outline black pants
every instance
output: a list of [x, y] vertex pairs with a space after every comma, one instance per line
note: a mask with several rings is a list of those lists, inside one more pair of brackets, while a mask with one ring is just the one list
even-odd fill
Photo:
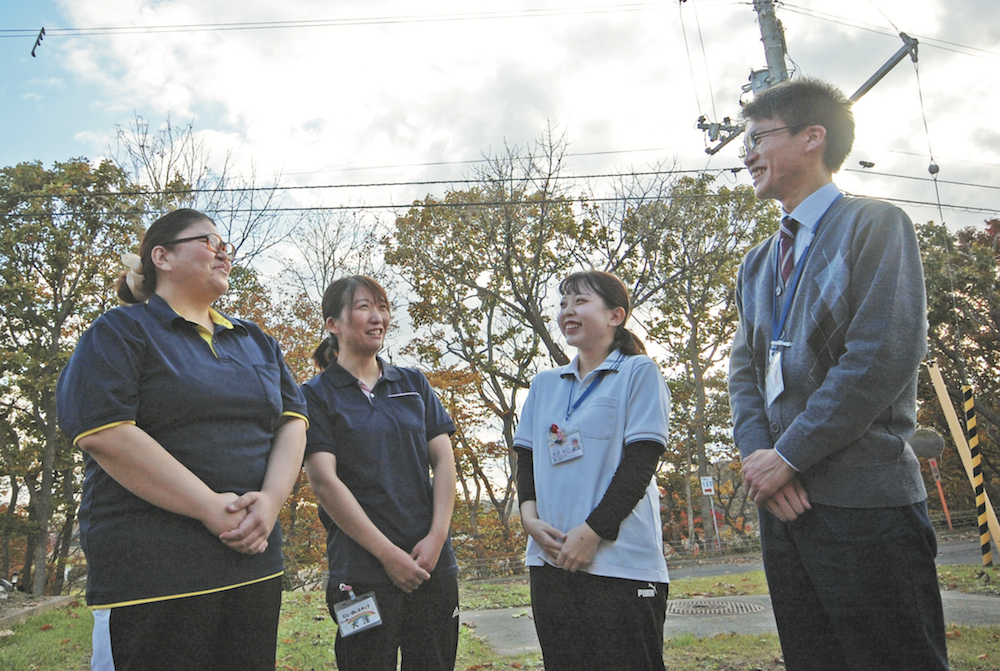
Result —
[[669, 585], [597, 576], [582, 572], [574, 573], [548, 565], [530, 568], [532, 610], [546, 671], [663, 671], [663, 637], [665, 614]]
[[278, 619], [281, 603], [282, 580], [280, 576], [265, 581], [214, 593], [110, 609], [110, 635], [115, 671], [274, 671], [275, 664]]
[[948, 669], [944, 622], [935, 563], [936, 539], [924, 503], [892, 508], [853, 509], [813, 504], [812, 509], [791, 523], [784, 523], [760, 508], [761, 534], [765, 569], [787, 671], [933, 671]]
[[[457, 575], [445, 576], [434, 576], [409, 595], [390, 584], [370, 585], [355, 582], [351, 584], [357, 597], [369, 592], [375, 593], [382, 621], [381, 625], [343, 637], [338, 633], [335, 644], [335, 651], [338, 669], [342, 671], [395, 671], [398, 651], [401, 659], [400, 670], [405, 671], [453, 671], [456, 662], [459, 626], [459, 613]], [[327, 602], [332, 616], [334, 604], [350, 597], [339, 590], [339, 585], [330, 584], [327, 591]]]

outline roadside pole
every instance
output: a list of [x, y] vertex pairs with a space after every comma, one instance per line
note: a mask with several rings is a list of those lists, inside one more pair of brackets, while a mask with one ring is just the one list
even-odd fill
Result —
[[717, 522], [714, 507], [714, 494], [715, 496], [714, 479], [712, 476], [700, 477], [703, 495], [710, 497], [711, 513], [712, 521], [715, 534], [715, 538], [717, 549], [717, 553], [721, 555], [721, 544]]

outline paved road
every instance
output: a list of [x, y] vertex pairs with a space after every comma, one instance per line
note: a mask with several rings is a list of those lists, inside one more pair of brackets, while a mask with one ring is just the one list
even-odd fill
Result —
[[[670, 600], [664, 634], [669, 638], [688, 634], [703, 637], [732, 632], [748, 634], [776, 632], [769, 596], [724, 597], [692, 600]], [[504, 655], [523, 654], [539, 650], [529, 607], [462, 612], [461, 621], [475, 629], [476, 635], [484, 638], [497, 653]], [[951, 592], [942, 592], [945, 619], [949, 624], [968, 625], [995, 624], [1000, 622], [1000, 598]], [[727, 575], [763, 569], [759, 557], [723, 560], [686, 562], [670, 567], [671, 578]], [[974, 533], [942, 540], [939, 544], [938, 565], [981, 564], [981, 551]], [[999, 556], [994, 549], [994, 558]]]
[[[745, 572], [764, 570], [760, 555], [751, 556], [722, 559], [687, 560], [676, 562], [668, 562], [671, 579], [737, 574]], [[939, 542], [937, 564], [944, 565], [980, 564], [982, 555], [977, 533], [969, 532], [942, 538]], [[993, 548], [994, 564], [1000, 562], [1000, 557], [994, 543]]]

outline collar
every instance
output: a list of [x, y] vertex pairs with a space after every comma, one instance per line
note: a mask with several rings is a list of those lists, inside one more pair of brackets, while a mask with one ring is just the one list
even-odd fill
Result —
[[[177, 323], [189, 324], [191, 323], [175, 311], [161, 296], [154, 294], [146, 303], [147, 309], [168, 329], [172, 329]], [[216, 325], [241, 334], [246, 335], [248, 329], [238, 320], [232, 320], [221, 313], [210, 307], [209, 312], [212, 320]]]
[[211, 307], [209, 309], [210, 317], [215, 324], [222, 326], [227, 329], [232, 330], [234, 329], [234, 325], [228, 318]]
[[[601, 371], [617, 372], [625, 358], [625, 355], [621, 354], [619, 350], [614, 349], [599, 366], [589, 373], [587, 377]], [[575, 377], [579, 379], [579, 354], [559, 373], [561, 378]]]
[[[322, 375], [327, 377], [332, 384], [336, 387], [358, 386], [358, 379], [334, 360], [328, 366], [323, 372]], [[384, 380], [394, 382], [401, 379], [401, 375], [397, 367], [390, 364], [380, 357], [376, 357], [382, 372], [381, 376], [376, 384], [376, 388]]]
[[799, 223], [800, 228], [813, 233], [818, 223], [829, 208], [841, 195], [839, 188], [832, 182], [819, 188], [811, 194], [796, 207], [792, 213], [787, 213], [782, 208], [782, 216], [790, 216]]

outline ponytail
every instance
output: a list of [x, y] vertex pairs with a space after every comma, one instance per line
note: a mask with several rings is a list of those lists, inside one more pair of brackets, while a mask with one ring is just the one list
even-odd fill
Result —
[[632, 332], [624, 328], [624, 322], [617, 327], [612, 344], [612, 348], [620, 351], [623, 355], [630, 356], [641, 354], [646, 354], [646, 350], [641, 340]]
[[331, 333], [316, 348], [311, 358], [314, 365], [319, 371], [323, 371], [328, 367], [330, 363], [336, 360], [339, 349], [338, 346], [337, 337]]

